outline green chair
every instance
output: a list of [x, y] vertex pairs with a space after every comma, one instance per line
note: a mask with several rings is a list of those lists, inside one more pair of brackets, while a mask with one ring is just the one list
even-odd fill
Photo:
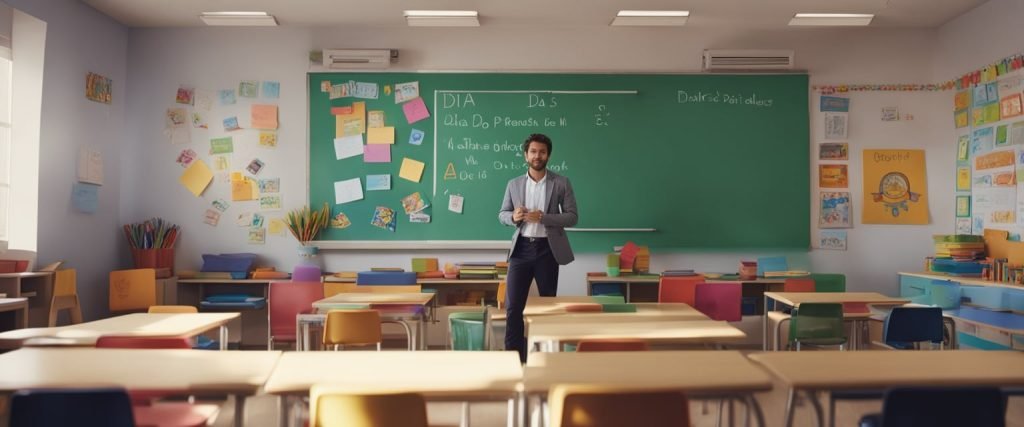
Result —
[[592, 297], [594, 302], [602, 304], [622, 304], [626, 302], [623, 296], [609, 295], [596, 295]]
[[846, 292], [846, 282], [844, 274], [818, 273], [813, 273], [809, 276], [815, 281], [815, 292]]
[[453, 350], [470, 350], [479, 351], [484, 350], [484, 322], [485, 314], [482, 312], [472, 311], [470, 312], [459, 312], [451, 313], [449, 317], [450, 331], [450, 345]]
[[843, 305], [836, 303], [803, 303], [793, 310], [790, 324], [789, 337], [790, 345], [799, 351], [802, 345], [827, 346], [838, 345], [843, 351], [847, 340], [844, 333], [843, 314]]
[[621, 303], [605, 303], [607, 304], [602, 304], [603, 312], [608, 313], [633, 313], [637, 312], [637, 308], [635, 304]]

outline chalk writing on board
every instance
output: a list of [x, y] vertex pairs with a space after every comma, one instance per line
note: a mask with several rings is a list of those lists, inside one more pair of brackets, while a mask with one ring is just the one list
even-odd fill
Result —
[[766, 99], [755, 93], [746, 94], [742, 93], [725, 93], [717, 91], [693, 91], [677, 90], [677, 103], [684, 104], [715, 103], [733, 105], [740, 105], [758, 107], [772, 107], [773, 103], [773, 99]]

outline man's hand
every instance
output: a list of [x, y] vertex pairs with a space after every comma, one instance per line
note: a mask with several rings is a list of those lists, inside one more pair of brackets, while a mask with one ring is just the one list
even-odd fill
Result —
[[524, 207], [518, 207], [520, 208], [516, 208], [513, 212], [513, 217], [512, 217], [514, 222], [518, 223], [523, 221], [527, 214], [527, 209]]
[[533, 210], [535, 211], [528, 212], [525, 216], [526, 221], [530, 223], [540, 223], [543, 215], [542, 211], [538, 210]]

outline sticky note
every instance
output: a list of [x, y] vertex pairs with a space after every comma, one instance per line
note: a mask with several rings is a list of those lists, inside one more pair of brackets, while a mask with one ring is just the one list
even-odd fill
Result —
[[351, 107], [352, 111], [348, 114], [336, 114], [336, 137], [346, 136], [365, 133], [366, 127], [366, 115], [365, 102], [354, 102]]
[[347, 136], [334, 139], [334, 147], [337, 160], [358, 156], [363, 154], [363, 148], [362, 135], [358, 134], [357, 135]]
[[251, 106], [251, 128], [260, 129], [278, 129], [278, 109], [276, 105], [267, 105], [255, 104]]
[[77, 211], [85, 213], [95, 213], [98, 206], [98, 192], [99, 186], [86, 183], [73, 183], [72, 196], [72, 204]]
[[376, 175], [366, 175], [366, 187], [367, 191], [382, 191], [391, 189], [391, 174], [378, 174]]
[[449, 211], [462, 214], [463, 210], [464, 198], [460, 195], [450, 195], [449, 199], [449, 203], [448, 207]]
[[372, 128], [367, 129], [367, 144], [394, 144], [394, 137], [395, 131], [394, 127], [380, 127]]
[[362, 185], [359, 178], [354, 178], [342, 181], [336, 181], [334, 184], [336, 204], [342, 204], [363, 199]]
[[231, 183], [232, 199], [234, 201], [239, 201], [256, 200], [259, 194], [258, 191], [259, 188], [258, 183], [255, 179], [243, 176], [240, 172], [233, 172], [230, 179]]
[[409, 144], [414, 145], [421, 145], [423, 141], [425, 134], [422, 130], [416, 129], [412, 129], [410, 133]]
[[403, 158], [399, 175], [401, 178], [409, 180], [413, 182], [419, 182], [421, 178], [425, 165], [423, 162], [408, 158]]
[[187, 168], [179, 178], [179, 182], [189, 190], [194, 196], [199, 197], [203, 192], [212, 180], [213, 174], [207, 165], [201, 159], [197, 159]]
[[270, 220], [268, 226], [268, 230], [269, 234], [276, 235], [283, 235], [285, 230], [285, 224], [280, 218], [274, 218]]
[[415, 98], [402, 105], [403, 111], [409, 124], [414, 123], [429, 117], [431, 117], [422, 98]]
[[363, 146], [364, 162], [367, 163], [391, 163], [391, 145], [385, 144], [376, 144], [374, 145], [367, 145]]

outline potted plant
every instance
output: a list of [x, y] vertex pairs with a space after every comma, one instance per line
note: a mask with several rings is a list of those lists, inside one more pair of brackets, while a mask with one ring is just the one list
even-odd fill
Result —
[[291, 211], [286, 215], [285, 222], [290, 232], [300, 242], [299, 252], [300, 256], [311, 259], [318, 254], [318, 247], [308, 245], [309, 242], [315, 239], [321, 229], [327, 226], [330, 216], [330, 209], [326, 201], [321, 209], [314, 211], [307, 206]]

